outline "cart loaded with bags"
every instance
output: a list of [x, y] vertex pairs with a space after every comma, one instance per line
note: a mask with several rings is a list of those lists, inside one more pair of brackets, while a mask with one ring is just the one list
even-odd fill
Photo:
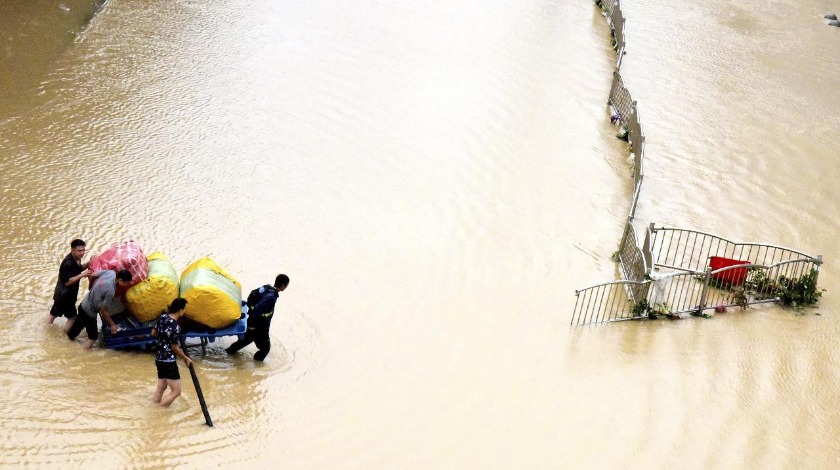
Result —
[[241, 285], [223, 269], [208, 257], [201, 258], [189, 265], [179, 277], [169, 259], [159, 251], [145, 257], [135, 241], [116, 244], [92, 260], [90, 264], [92, 271], [127, 269], [132, 272], [133, 283], [126, 291], [116, 293], [125, 308], [120, 312], [111, 312], [118, 331], [112, 334], [108, 325], [103, 325], [102, 334], [105, 347], [116, 349], [138, 348], [143, 349], [151, 348], [154, 343], [151, 331], [157, 318], [166, 311], [171, 301], [181, 296], [187, 300], [186, 312], [181, 322], [182, 334], [185, 339], [198, 338], [198, 343], [187, 343], [187, 347], [200, 346], [205, 353], [207, 344], [219, 337], [232, 336], [242, 339], [247, 329], [247, 309], [241, 295]]

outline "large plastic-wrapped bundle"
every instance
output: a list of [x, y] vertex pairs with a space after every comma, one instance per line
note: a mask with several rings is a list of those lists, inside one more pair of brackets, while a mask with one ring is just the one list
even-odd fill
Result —
[[225, 328], [240, 318], [242, 297], [240, 284], [231, 276], [208, 257], [204, 257], [192, 263], [185, 269], [181, 276], [180, 295], [187, 300], [187, 305], [185, 315], [188, 319], [215, 329]]
[[135, 241], [130, 240], [126, 242], [113, 244], [109, 249], [92, 258], [89, 265], [89, 269], [94, 273], [104, 270], [111, 270], [118, 271], [125, 269], [132, 273], [132, 281], [130, 285], [134, 285], [146, 279], [148, 272], [148, 264], [141, 248]]
[[149, 255], [146, 259], [148, 263], [148, 275], [145, 280], [127, 290], [125, 297], [128, 308], [135, 317], [142, 322], [148, 322], [158, 317], [162, 311], [166, 311], [172, 300], [179, 296], [179, 277], [169, 259], [162, 252], [156, 252]]

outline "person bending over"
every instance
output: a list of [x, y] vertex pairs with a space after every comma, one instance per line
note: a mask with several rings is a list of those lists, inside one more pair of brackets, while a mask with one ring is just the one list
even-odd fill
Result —
[[132, 276], [128, 270], [122, 270], [117, 273], [111, 270], [104, 270], [92, 275], [98, 279], [79, 305], [78, 314], [73, 324], [67, 333], [68, 337], [73, 341], [78, 336], [82, 329], [86, 330], [88, 338], [85, 344], [85, 348], [90, 349], [98, 338], [96, 315], [101, 314], [104, 324], [109, 325], [111, 333], [115, 334], [118, 329], [111, 317], [122, 312], [123, 308], [121, 301], [115, 295], [117, 287], [126, 287], [131, 284]]
[[270, 343], [269, 330], [279, 292], [285, 290], [291, 280], [284, 274], [279, 274], [276, 278], [273, 286], [266, 284], [252, 291], [249, 295], [247, 301], [248, 310], [247, 329], [244, 338], [234, 343], [225, 350], [229, 354], [234, 354], [254, 341], [258, 350], [254, 355], [254, 360], [263, 361], [270, 351]]
[[[155, 337], [156, 351], [155, 363], [157, 368], [158, 384], [153, 396], [153, 401], [165, 407], [169, 406], [181, 393], [180, 377], [175, 356], [181, 357], [188, 368], [192, 363], [191, 359], [184, 353], [179, 344], [181, 331], [177, 321], [184, 315], [187, 301], [180, 297], [173, 300], [168, 309], [168, 313], [163, 313], [156, 321], [151, 333]], [[163, 394], [168, 386], [171, 391], [164, 398]]]

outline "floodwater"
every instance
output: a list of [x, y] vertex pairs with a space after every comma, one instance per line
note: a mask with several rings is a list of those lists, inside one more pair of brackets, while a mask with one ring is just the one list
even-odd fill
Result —
[[[819, 308], [800, 314], [769, 305], [700, 319], [569, 327], [575, 290], [616, 277], [611, 260], [630, 206], [631, 174], [605, 108], [614, 62], [607, 28], [591, 1], [441, 2], [109, 1], [97, 12], [95, 0], [3, 1], [0, 8], [0, 327], [8, 335], [0, 347], [0, 467], [194, 468], [198, 467], [332, 469], [409, 468], [837, 468], [840, 464], [840, 369], [836, 235], [839, 231], [840, 30], [824, 25], [829, 1], [626, 0], [628, 50], [621, 72], [640, 109], [647, 140], [645, 178], [636, 220], [709, 231], [735, 240], [768, 242], [826, 257], [819, 281], [828, 289]], [[214, 342], [195, 365], [215, 427], [207, 429], [185, 368], [184, 394], [167, 410], [150, 403], [156, 380], [152, 355], [95, 348], [89, 352], [62, 336], [60, 324], [44, 325], [58, 266], [72, 237], [87, 239], [90, 254], [134, 238], [148, 252], [162, 250], [179, 269], [208, 254], [250, 290], [284, 271], [291, 277], [272, 327], [273, 350], [263, 365], [252, 362], [253, 345], [234, 358], [221, 351], [230, 339]]]

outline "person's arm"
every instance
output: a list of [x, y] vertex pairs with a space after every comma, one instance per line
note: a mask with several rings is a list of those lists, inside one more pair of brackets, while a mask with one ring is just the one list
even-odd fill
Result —
[[190, 358], [185, 354], [178, 343], [179, 342], [174, 342], [171, 344], [173, 352], [177, 355], [177, 356], [182, 358], [187, 366], [188, 368], [192, 363], [192, 362]]
[[255, 315], [254, 314], [254, 304], [258, 297], [259, 292], [259, 288], [251, 291], [246, 301], [247, 310], [247, 320], [246, 324], [248, 330], [253, 330], [254, 328]]
[[89, 277], [91, 274], [89, 270], [85, 268], [79, 275], [71, 277], [68, 280], [65, 284], [65, 286], [69, 287], [79, 282], [82, 278]]
[[110, 316], [107, 306], [103, 305], [100, 310], [100, 313], [104, 322], [110, 326], [110, 330], [112, 334], [116, 334], [118, 330], [117, 326]]
[[258, 297], [259, 292], [259, 288], [251, 291], [247, 299], [246, 304], [249, 309], [249, 310], [253, 309], [255, 303]]

